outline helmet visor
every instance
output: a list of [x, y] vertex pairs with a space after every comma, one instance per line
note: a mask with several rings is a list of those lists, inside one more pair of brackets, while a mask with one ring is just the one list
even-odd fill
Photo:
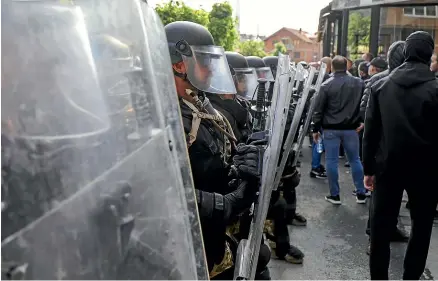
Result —
[[192, 52], [191, 56], [182, 55], [183, 61], [186, 67], [187, 77], [192, 85], [200, 91], [217, 94], [235, 94], [236, 90], [227, 60], [222, 47], [216, 46], [190, 46]]
[[257, 77], [256, 73], [254, 69], [246, 68], [245, 69], [241, 68], [242, 69], [234, 69], [235, 71], [235, 83], [238, 96], [239, 95], [244, 98], [248, 100], [252, 100], [255, 95], [255, 91], [257, 86]]
[[270, 67], [262, 67], [260, 68], [256, 68], [255, 70], [258, 78], [263, 78], [268, 80], [269, 81], [274, 81], [274, 78]]

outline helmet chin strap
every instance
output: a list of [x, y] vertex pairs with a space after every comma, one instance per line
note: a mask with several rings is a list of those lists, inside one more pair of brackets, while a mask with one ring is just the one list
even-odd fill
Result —
[[187, 74], [188, 73], [180, 73], [176, 71], [176, 70], [172, 68], [174, 75], [184, 80], [184, 81], [188, 81]]

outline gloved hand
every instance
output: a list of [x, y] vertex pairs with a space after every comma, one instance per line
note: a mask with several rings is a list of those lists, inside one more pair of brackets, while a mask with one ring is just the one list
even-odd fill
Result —
[[260, 178], [262, 173], [262, 169], [263, 155], [264, 149], [259, 146], [251, 145], [239, 144], [236, 148], [236, 153], [237, 155], [233, 157], [233, 165], [237, 171], [238, 175], [241, 179], [247, 179], [251, 180]]
[[258, 184], [252, 184], [244, 180], [239, 180], [237, 181], [233, 181], [229, 183], [234, 185], [238, 182], [239, 184], [236, 190], [223, 196], [224, 210], [224, 219], [227, 221], [232, 217], [237, 215], [241, 213], [246, 209], [250, 208], [251, 204], [254, 202], [256, 194], [258, 191]]

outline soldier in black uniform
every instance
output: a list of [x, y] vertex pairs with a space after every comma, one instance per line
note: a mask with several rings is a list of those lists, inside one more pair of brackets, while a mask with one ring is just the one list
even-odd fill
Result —
[[[250, 145], [237, 145], [235, 159], [240, 160], [235, 163], [240, 179], [237, 185], [229, 186], [231, 146], [235, 145], [235, 138], [228, 120], [211, 106], [209, 100], [205, 97], [205, 93], [216, 94], [232, 94], [236, 92], [233, 80], [226, 62], [225, 55], [222, 47], [215, 46], [213, 38], [209, 31], [204, 27], [196, 23], [179, 21], [171, 23], [165, 26], [177, 92], [179, 97], [184, 129], [187, 136], [188, 149], [196, 192], [210, 277], [221, 279], [229, 278], [233, 270], [233, 264], [232, 243], [227, 242], [226, 227], [233, 217], [250, 207], [259, 186], [253, 182], [258, 180], [261, 173], [259, 161], [260, 148]], [[265, 264], [260, 271], [268, 271]], [[217, 68], [223, 72], [218, 73]]]

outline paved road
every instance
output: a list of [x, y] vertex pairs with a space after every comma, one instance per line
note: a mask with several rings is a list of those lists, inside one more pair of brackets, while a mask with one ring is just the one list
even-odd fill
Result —
[[[308, 227], [290, 227], [291, 243], [299, 247], [306, 255], [304, 265], [293, 265], [280, 260], [272, 259], [270, 265], [271, 277], [278, 280], [341, 279], [360, 280], [369, 279], [368, 257], [365, 253], [368, 239], [364, 232], [368, 215], [368, 205], [360, 205], [355, 202], [355, 197], [352, 196], [353, 185], [349, 168], [343, 168], [344, 160], [340, 160], [340, 181], [342, 206], [335, 206], [325, 201], [324, 196], [328, 194], [328, 186], [327, 181], [309, 178], [310, 162], [310, 150], [306, 143], [303, 148], [303, 153], [301, 170], [302, 176], [300, 185], [297, 190], [298, 196], [298, 211], [308, 219]], [[429, 256], [424, 278], [429, 280], [438, 279], [438, 225], [435, 226]], [[401, 279], [403, 264], [403, 260], [406, 244], [393, 242], [391, 256], [390, 279]], [[409, 213], [402, 204], [400, 226], [409, 232], [410, 226]]]

